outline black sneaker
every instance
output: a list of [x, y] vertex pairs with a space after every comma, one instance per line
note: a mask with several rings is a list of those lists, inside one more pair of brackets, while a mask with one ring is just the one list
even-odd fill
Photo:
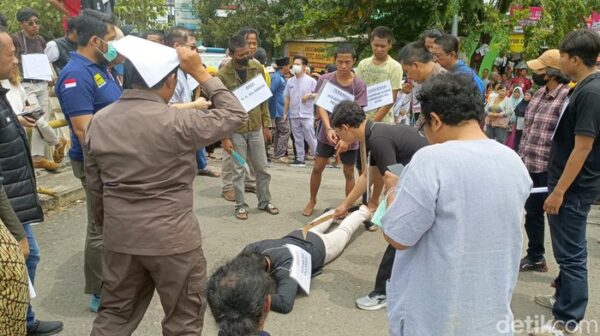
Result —
[[48, 336], [57, 334], [63, 330], [63, 323], [59, 321], [43, 321], [37, 320], [31, 328], [27, 328], [27, 336]]
[[302, 161], [294, 160], [293, 162], [289, 164], [289, 166], [294, 167], [306, 167], [306, 165], [304, 161]]
[[529, 257], [523, 257], [525, 258], [521, 259], [520, 266], [520, 272], [526, 272], [530, 271], [537, 272], [548, 272], [548, 267], [544, 258], [543, 258], [539, 261], [535, 262], [528, 258]]

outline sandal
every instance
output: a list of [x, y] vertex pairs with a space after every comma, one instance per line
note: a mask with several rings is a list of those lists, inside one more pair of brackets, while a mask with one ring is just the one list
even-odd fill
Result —
[[235, 217], [239, 220], [247, 220], [248, 218], [248, 210], [244, 208], [239, 208], [241, 209], [236, 210], [235, 215]]
[[260, 210], [264, 211], [272, 215], [278, 215], [279, 213], [279, 209], [272, 204], [270, 202], [265, 208], [261, 209]]

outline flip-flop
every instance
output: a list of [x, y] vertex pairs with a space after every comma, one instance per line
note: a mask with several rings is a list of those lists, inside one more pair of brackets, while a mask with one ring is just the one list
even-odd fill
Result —
[[244, 208], [239, 208], [241, 209], [236, 210], [235, 215], [236, 218], [240, 220], [247, 220], [248, 218], [248, 210]]
[[276, 215], [279, 214], [279, 209], [272, 204], [270, 202], [265, 208], [261, 209], [260, 210], [264, 211], [272, 215]]

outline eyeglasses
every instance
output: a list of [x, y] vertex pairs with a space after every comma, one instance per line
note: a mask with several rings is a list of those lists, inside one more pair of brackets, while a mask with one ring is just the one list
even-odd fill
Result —
[[26, 22], [28, 25], [29, 26], [31, 27], [35, 25], [39, 26], [40, 25], [40, 21], [38, 20], [31, 20]]
[[448, 55], [445, 53], [431, 53], [434, 59], [438, 59], [443, 56]]

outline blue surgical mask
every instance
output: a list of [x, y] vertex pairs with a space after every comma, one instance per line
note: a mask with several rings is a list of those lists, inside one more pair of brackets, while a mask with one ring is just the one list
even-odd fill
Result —
[[107, 44], [107, 51], [102, 53], [103, 56], [108, 63], [110, 63], [114, 61], [118, 56], [118, 53], [116, 49], [113, 45], [113, 42], [107, 42], [101, 39], [103, 42]]

